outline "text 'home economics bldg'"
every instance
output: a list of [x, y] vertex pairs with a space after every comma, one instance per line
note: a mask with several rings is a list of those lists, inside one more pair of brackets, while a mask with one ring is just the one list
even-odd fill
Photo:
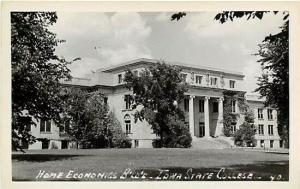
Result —
[[[174, 62], [165, 62], [168, 64], [176, 65], [182, 68], [182, 75], [188, 84], [188, 90], [183, 101], [178, 104], [185, 113], [185, 121], [188, 123], [190, 132], [193, 138], [192, 147], [207, 148], [224, 148], [234, 146], [233, 140], [229, 137], [225, 137], [223, 133], [223, 111], [224, 91], [228, 90], [240, 92], [245, 92], [244, 75], [239, 72], [230, 71], [199, 66], [195, 66]], [[132, 93], [125, 86], [124, 80], [125, 71], [129, 69], [138, 75], [142, 70], [156, 64], [159, 60], [147, 59], [139, 59], [102, 69], [100, 69], [84, 78], [74, 78], [70, 81], [62, 83], [65, 85], [69, 85], [88, 88], [89, 87], [100, 90], [105, 96], [110, 109], [122, 125], [124, 131], [132, 141], [132, 148], [152, 148], [152, 141], [158, 137], [151, 131], [151, 126], [145, 122], [135, 121], [133, 116], [134, 110], [131, 109], [131, 100], [128, 96]], [[277, 125], [277, 113], [275, 109], [264, 106], [264, 100], [254, 95], [246, 95], [246, 102], [254, 113], [257, 130], [255, 137], [257, 141], [256, 148], [280, 148], [284, 146], [278, 134]], [[66, 149], [72, 147], [71, 143], [68, 138], [63, 129], [56, 126], [53, 121], [41, 120], [37, 120], [37, 126], [31, 126], [31, 134], [39, 139], [46, 139], [29, 145], [27, 149], [48, 149], [54, 146], [60, 149]], [[232, 123], [231, 130], [234, 133], [243, 122], [242, 115], [235, 123]], [[239, 110], [238, 101], [232, 101], [230, 110], [234, 113], [239, 114]]]

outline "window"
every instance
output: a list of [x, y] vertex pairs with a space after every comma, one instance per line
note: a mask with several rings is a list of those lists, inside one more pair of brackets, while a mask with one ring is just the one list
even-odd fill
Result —
[[204, 112], [204, 100], [200, 99], [199, 102], [199, 112]]
[[65, 132], [65, 125], [63, 124], [59, 126], [59, 132], [62, 132], [60, 133]]
[[237, 101], [233, 100], [231, 102], [231, 112], [234, 113], [236, 112], [236, 102]]
[[124, 98], [125, 104], [125, 108], [126, 110], [131, 109], [132, 100], [131, 95], [125, 95]]
[[185, 111], [189, 111], [189, 99], [184, 99], [184, 107]]
[[127, 113], [124, 117], [125, 125], [125, 133], [127, 134], [131, 134], [131, 119], [129, 115]]
[[268, 109], [267, 113], [268, 111], [268, 120], [273, 120], [273, 113], [272, 109]]
[[134, 146], [135, 148], [139, 147], [139, 140], [134, 140]]
[[279, 143], [280, 148], [283, 148], [283, 140], [280, 140]]
[[258, 124], [258, 134], [260, 135], [264, 135], [264, 125], [260, 124], [259, 126]]
[[217, 86], [217, 78], [215, 77], [211, 77], [211, 85], [215, 86], [216, 84]]
[[268, 133], [269, 135], [273, 135], [273, 125], [268, 125]]
[[264, 147], [264, 140], [260, 140], [260, 147]]
[[104, 104], [107, 105], [108, 103], [108, 97], [104, 97]]
[[218, 102], [213, 102], [213, 113], [217, 113], [218, 111]]
[[118, 74], [118, 84], [122, 83], [122, 74]]
[[263, 119], [263, 109], [258, 109], [258, 119]]
[[231, 131], [233, 135], [236, 131], [236, 125], [237, 123], [236, 122], [232, 122], [231, 125]]
[[59, 132], [67, 132], [69, 130], [70, 126], [70, 120], [66, 120], [63, 125], [62, 124], [59, 128]]
[[187, 82], [187, 74], [180, 74], [181, 77], [183, 82]]
[[235, 81], [231, 80], [229, 81], [230, 83], [230, 88], [235, 88]]
[[202, 76], [198, 76], [197, 74], [196, 79], [196, 84], [201, 84], [202, 80]]
[[270, 140], [270, 148], [273, 148], [274, 144], [274, 140]]
[[138, 76], [138, 70], [134, 70], [133, 73], [135, 76]]
[[51, 132], [51, 120], [43, 119], [41, 119], [40, 124], [40, 132]]

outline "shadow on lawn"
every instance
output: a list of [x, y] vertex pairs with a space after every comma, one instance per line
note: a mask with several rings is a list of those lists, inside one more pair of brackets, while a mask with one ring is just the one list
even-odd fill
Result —
[[37, 162], [55, 161], [60, 160], [69, 159], [73, 159], [74, 157], [83, 156], [88, 156], [86, 155], [75, 155], [57, 154], [12, 154], [12, 160], [19, 161]]

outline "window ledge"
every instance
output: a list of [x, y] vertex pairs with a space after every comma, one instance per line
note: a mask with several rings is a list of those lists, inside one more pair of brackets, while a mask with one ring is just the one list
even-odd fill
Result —
[[44, 131], [40, 132], [40, 134], [52, 134], [52, 132], [42, 132]]

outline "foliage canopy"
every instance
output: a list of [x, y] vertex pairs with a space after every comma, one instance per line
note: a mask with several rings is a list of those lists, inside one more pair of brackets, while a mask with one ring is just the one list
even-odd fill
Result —
[[[138, 110], [135, 114], [135, 121], [140, 120], [140, 121], [145, 120], [150, 124], [155, 134], [161, 137], [160, 138], [161, 146], [170, 147], [176, 147], [177, 143], [185, 147], [190, 147], [191, 137], [188, 131], [188, 127], [184, 122], [184, 114], [176, 104], [183, 100], [184, 94], [187, 90], [187, 86], [185, 82], [183, 82], [180, 74], [181, 68], [177, 66], [169, 65], [163, 62], [159, 62], [148, 69], [143, 70], [139, 75], [134, 74], [132, 71], [128, 70], [125, 75], [125, 81], [128, 89], [133, 91], [132, 98], [134, 103], [132, 108]], [[186, 136], [189, 144], [182, 144], [178, 138], [182, 137]], [[171, 135], [176, 142], [169, 140]]]
[[[34, 138], [28, 132], [25, 128], [34, 123], [32, 117], [37, 119], [45, 117], [59, 122], [59, 114], [62, 112], [60, 94], [61, 86], [59, 82], [62, 79], [68, 79], [71, 77], [67, 65], [71, 63], [60, 57], [55, 54], [55, 46], [64, 41], [56, 39], [56, 34], [49, 31], [49, 27], [57, 21], [57, 17], [55, 12], [11, 12], [11, 53], [12, 83], [12, 135], [13, 141], [11, 146], [15, 149], [19, 149], [18, 141], [33, 142]], [[76, 61], [77, 59], [72, 60]]]

